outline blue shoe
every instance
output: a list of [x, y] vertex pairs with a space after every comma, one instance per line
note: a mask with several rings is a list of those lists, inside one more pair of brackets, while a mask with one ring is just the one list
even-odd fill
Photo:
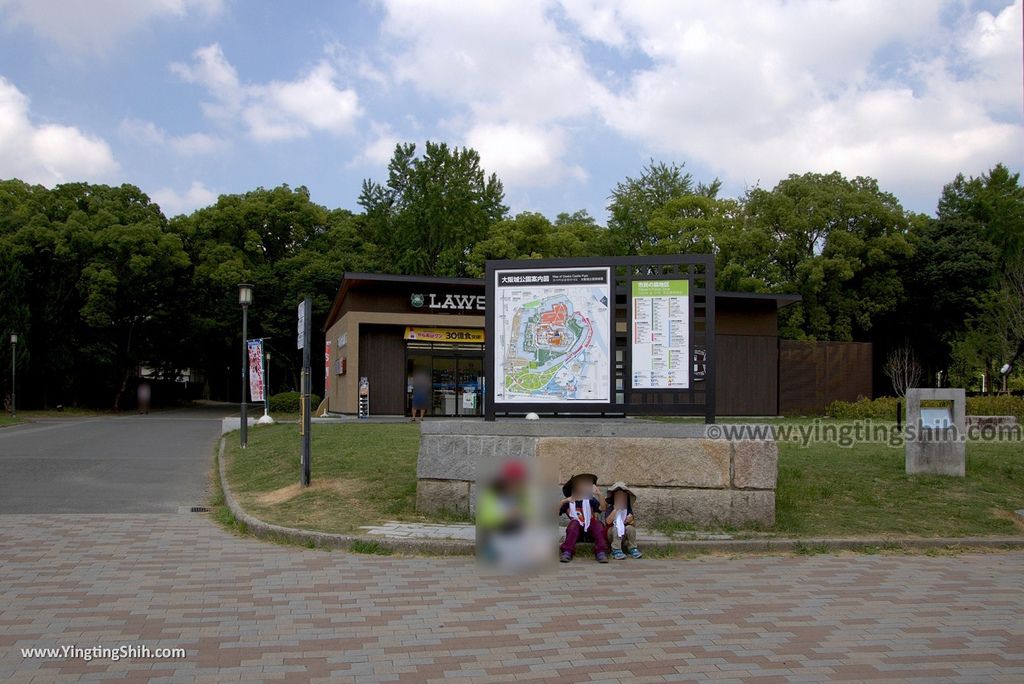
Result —
[[626, 554], [617, 549], [612, 551], [612, 557], [616, 560], [622, 560], [626, 559]]
[[629, 552], [630, 556], [635, 559], [639, 559], [642, 558], [642, 554], [640, 550], [636, 547], [632, 547]]

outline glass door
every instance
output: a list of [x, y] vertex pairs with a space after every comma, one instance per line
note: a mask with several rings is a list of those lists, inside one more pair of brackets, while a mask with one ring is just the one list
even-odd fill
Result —
[[457, 405], [456, 359], [452, 357], [444, 357], [434, 356], [432, 367], [432, 408], [431, 415], [440, 416], [457, 416]]
[[459, 416], [478, 416], [483, 414], [483, 362], [481, 358], [460, 357], [458, 361], [457, 407]]

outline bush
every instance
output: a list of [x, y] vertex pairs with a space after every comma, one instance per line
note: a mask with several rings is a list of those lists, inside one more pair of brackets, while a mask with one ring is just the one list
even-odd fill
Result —
[[[830, 404], [825, 411], [828, 416], [839, 419], [869, 419], [894, 420], [897, 400], [903, 403], [905, 416], [905, 399], [893, 397], [881, 397], [873, 400], [863, 399], [856, 402], [837, 401]], [[1008, 396], [978, 396], [966, 398], [966, 415], [1012, 415], [1017, 417], [1020, 422], [1024, 423], [1024, 397]]]
[[1016, 416], [1019, 422], [1024, 423], [1024, 397], [1002, 395], [1004, 396], [985, 396], [967, 397], [967, 415], [1009, 415]]
[[903, 400], [893, 397], [881, 397], [877, 399], [861, 399], [855, 402], [834, 401], [826, 409], [826, 415], [839, 419], [856, 419], [860, 420], [867, 419], [895, 420], [897, 402]]
[[[300, 409], [301, 393], [294, 391], [289, 391], [270, 396], [269, 401], [269, 410], [273, 413], [298, 413]], [[311, 403], [312, 411], [315, 411], [322, 399], [317, 395], [313, 394], [311, 397]]]

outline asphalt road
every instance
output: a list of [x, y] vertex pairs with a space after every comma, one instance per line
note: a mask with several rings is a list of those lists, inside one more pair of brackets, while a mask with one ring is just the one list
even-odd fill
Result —
[[43, 420], [0, 429], [0, 514], [19, 513], [156, 513], [177, 512], [180, 507], [205, 504], [208, 499], [210, 468], [222, 417], [231, 413], [231, 408], [220, 406], [156, 412], [150, 414]]

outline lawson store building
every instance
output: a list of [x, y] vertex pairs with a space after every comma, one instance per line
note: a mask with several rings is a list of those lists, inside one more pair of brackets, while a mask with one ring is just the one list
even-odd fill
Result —
[[[332, 413], [357, 414], [361, 379], [365, 377], [371, 415], [410, 415], [413, 378], [424, 372], [431, 378], [430, 416], [483, 416], [486, 288], [482, 279], [427, 277], [346, 272], [325, 323], [325, 360], [327, 409]], [[797, 295], [718, 292], [715, 299], [717, 371], [716, 411], [717, 415], [777, 415], [779, 411], [779, 367], [778, 310], [800, 300]], [[616, 330], [618, 354], [626, 345], [625, 326]], [[626, 296], [617, 294], [617, 306], [626, 307]]]

